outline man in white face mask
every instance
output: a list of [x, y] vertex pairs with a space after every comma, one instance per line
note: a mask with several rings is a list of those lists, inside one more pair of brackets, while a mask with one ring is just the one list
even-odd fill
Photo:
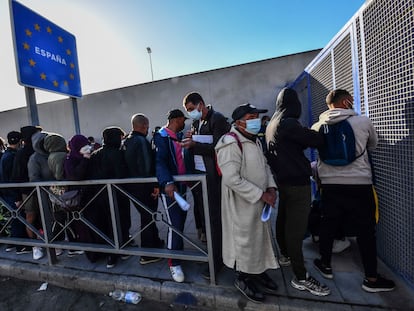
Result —
[[261, 147], [257, 134], [261, 126], [260, 114], [268, 111], [263, 109], [258, 109], [252, 105], [247, 103], [236, 108], [232, 115], [234, 126], [228, 134], [222, 136], [216, 146], [218, 164], [222, 173], [222, 197], [223, 247], [223, 263], [231, 269], [235, 269], [236, 275], [234, 285], [245, 297], [254, 302], [261, 302], [265, 299], [265, 295], [277, 293], [277, 285], [265, 271], [279, 267], [272, 248], [270, 222], [263, 222], [261, 218], [262, 210], [266, 203], [274, 208], [277, 196], [276, 184]]
[[[221, 178], [217, 172], [214, 147], [221, 136], [230, 130], [230, 125], [222, 114], [214, 110], [212, 106], [206, 105], [200, 94], [192, 91], [183, 98], [183, 105], [189, 116], [193, 121], [191, 130], [186, 136], [182, 143], [183, 147], [189, 149], [194, 156], [196, 164], [195, 169], [193, 173], [201, 173], [206, 174], [207, 180], [208, 201], [210, 214], [210, 224], [212, 239], [215, 274], [222, 268], [221, 243], [221, 205], [220, 200], [221, 196], [220, 189]], [[195, 220], [199, 238], [202, 242], [206, 242], [206, 231], [204, 217], [201, 186], [196, 186], [193, 192], [195, 201], [194, 212]], [[203, 278], [209, 278], [210, 272], [206, 266], [202, 272]], [[204, 139], [198, 141], [196, 137]]]

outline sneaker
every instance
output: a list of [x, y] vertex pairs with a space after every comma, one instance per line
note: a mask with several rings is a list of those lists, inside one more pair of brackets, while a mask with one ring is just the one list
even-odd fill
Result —
[[310, 292], [312, 294], [318, 296], [326, 296], [330, 294], [330, 290], [326, 285], [322, 284], [311, 276], [307, 275], [307, 278], [304, 280], [299, 280], [295, 278], [291, 280], [291, 284], [293, 288], [303, 291], [306, 290]]
[[64, 249], [58, 248], [55, 249], [56, 256], [58, 256], [62, 255], [64, 251], [62, 250]]
[[263, 292], [266, 294], [276, 294], [278, 289], [278, 287], [274, 280], [273, 280], [265, 273], [260, 273], [262, 274], [255, 275], [254, 274], [253, 279], [257, 284], [258, 282], [259, 286], [263, 288]]
[[131, 256], [132, 255], [124, 254], [126, 255], [121, 255], [121, 259], [124, 260], [126, 260], [130, 258]]
[[183, 282], [185, 277], [181, 267], [182, 266], [178, 265], [176, 266], [170, 266], [170, 270], [173, 280], [180, 283]]
[[333, 279], [333, 275], [332, 268], [322, 263], [321, 259], [315, 259], [314, 262], [314, 266], [319, 273], [325, 278], [329, 279]]
[[362, 287], [365, 291], [372, 293], [380, 292], [393, 291], [395, 287], [395, 283], [391, 280], [386, 279], [379, 275], [378, 274], [376, 282], [375, 280], [375, 282], [369, 280], [365, 278], [363, 282]]
[[289, 266], [291, 263], [290, 257], [289, 257], [282, 255], [281, 255], [278, 260], [278, 261], [281, 267], [282, 266]]
[[153, 263], [161, 261], [164, 258], [154, 257], [141, 256], [140, 261], [139, 261], [141, 265], [144, 265]]
[[333, 244], [332, 253], [340, 253], [346, 249], [350, 247], [351, 243], [347, 238], [342, 239], [338, 240], [334, 240]]
[[10, 244], [6, 246], [5, 250], [6, 252], [10, 252], [14, 250], [16, 247], [15, 245], [10, 245]]
[[202, 269], [201, 274], [201, 275], [205, 280], [209, 281], [211, 280], [209, 267], [207, 263]]
[[19, 246], [21, 247], [16, 247], [16, 254], [18, 255], [23, 254], [30, 253], [32, 252], [32, 248], [25, 246]]
[[33, 258], [34, 260], [38, 260], [42, 258], [44, 255], [44, 253], [41, 247], [34, 247], [32, 248], [33, 252]]
[[77, 255], [81, 255], [85, 253], [84, 252], [83, 250], [69, 250], [67, 255], [68, 257], [72, 257]]
[[234, 282], [234, 286], [247, 298], [251, 301], [257, 303], [262, 303], [265, 299], [265, 297], [263, 293], [259, 291], [253, 281], [248, 277], [247, 277], [243, 279], [236, 278]]
[[115, 267], [117, 261], [117, 257], [112, 255], [107, 257], [107, 261], [106, 268], [110, 269], [114, 267]]

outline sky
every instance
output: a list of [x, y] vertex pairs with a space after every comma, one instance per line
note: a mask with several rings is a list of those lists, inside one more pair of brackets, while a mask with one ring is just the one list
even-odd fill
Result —
[[[76, 36], [77, 51], [82, 91], [84, 95], [143, 83], [152, 82], [150, 55], [154, 81], [194, 73], [267, 59], [322, 48], [331, 40], [360, 8], [364, 4], [365, 0], [185, 0], [21, 0], [17, 1]], [[0, 79], [1, 91], [0, 112], [26, 106], [24, 87], [18, 84], [17, 79], [8, 0], [0, 0]], [[37, 103], [47, 102], [68, 97], [54, 93], [36, 90]], [[151, 48], [151, 56], [147, 51], [147, 47]]]

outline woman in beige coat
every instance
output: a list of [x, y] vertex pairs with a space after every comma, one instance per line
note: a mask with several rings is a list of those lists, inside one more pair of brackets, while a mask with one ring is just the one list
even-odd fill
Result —
[[275, 269], [279, 267], [272, 248], [270, 223], [261, 221], [261, 215], [265, 203], [274, 206], [276, 199], [276, 185], [269, 167], [263, 154], [261, 145], [257, 135], [260, 125], [259, 114], [268, 110], [260, 110], [249, 104], [245, 104], [236, 108], [232, 115], [235, 124], [230, 133], [224, 135], [218, 142], [215, 148], [217, 153], [218, 164], [222, 173], [222, 218], [223, 240], [223, 261], [226, 266], [236, 270], [236, 279], [234, 285], [249, 299], [255, 302], [260, 302], [264, 300], [264, 293], [273, 294], [276, 290], [278, 285], [264, 272], [269, 269]]

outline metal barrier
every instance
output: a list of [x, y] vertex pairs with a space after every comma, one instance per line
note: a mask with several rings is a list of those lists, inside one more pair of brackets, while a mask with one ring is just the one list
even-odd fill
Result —
[[[205, 175], [182, 175], [173, 177], [176, 182], [186, 182], [191, 190], [201, 184], [203, 199], [203, 206], [205, 218], [207, 242], [207, 250], [182, 232], [173, 227], [166, 219], [162, 211], [153, 211], [125, 189], [127, 184], [136, 184], [157, 183], [156, 177], [147, 178], [139, 178], [73, 181], [58, 181], [27, 183], [8, 183], [0, 184], [0, 189], [27, 189], [28, 195], [20, 206], [16, 209], [0, 196], [0, 202], [3, 206], [3, 210], [9, 215], [0, 222], [0, 243], [34, 247], [38, 246], [46, 249], [49, 266], [57, 262], [55, 249], [80, 250], [93, 252], [123, 255], [146, 256], [202, 262], [208, 262], [209, 266], [211, 284], [215, 285], [214, 263], [212, 256], [212, 247], [206, 179]], [[121, 242], [121, 232], [118, 205], [116, 197], [117, 193], [124, 195], [133, 203], [152, 215], [152, 222], [167, 227], [183, 238], [192, 248], [180, 251], [156, 248], [144, 248], [136, 246], [130, 246], [131, 242], [143, 231], [149, 226], [142, 228], [125, 242]], [[94, 187], [95, 192], [93, 196], [76, 211], [69, 211], [65, 223], [60, 223], [61, 229], [53, 234], [52, 229], [56, 222], [53, 215], [51, 202], [49, 197], [54, 195], [49, 186], [63, 186]], [[106, 190], [109, 205], [112, 228], [112, 238], [104, 233], [86, 218], [83, 212]], [[71, 229], [71, 223], [79, 221], [104, 240], [106, 244], [97, 244], [78, 242], [60, 241], [56, 240], [57, 236]], [[36, 199], [39, 206], [42, 230], [28, 223], [25, 218], [20, 215], [26, 205], [30, 199]], [[36, 235], [37, 239], [5, 237], [4, 233], [8, 231], [12, 221], [20, 221]], [[181, 196], [186, 197], [185, 192]]]

